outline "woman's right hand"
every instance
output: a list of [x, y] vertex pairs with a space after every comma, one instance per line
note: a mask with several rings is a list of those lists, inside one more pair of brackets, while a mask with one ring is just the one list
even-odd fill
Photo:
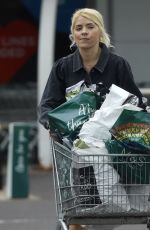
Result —
[[49, 134], [51, 138], [55, 141], [56, 141], [60, 143], [61, 142], [61, 138], [59, 137], [57, 133], [53, 132], [50, 130], [49, 129]]

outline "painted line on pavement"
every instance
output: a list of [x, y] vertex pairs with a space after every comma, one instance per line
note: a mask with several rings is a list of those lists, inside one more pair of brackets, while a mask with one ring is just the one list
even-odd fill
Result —
[[[37, 222], [41, 221], [41, 219], [29, 219], [21, 218], [19, 219], [0, 219], [0, 225], [7, 224], [5, 223], [13, 224], [28, 223]], [[43, 222], [43, 217], [42, 219]]]

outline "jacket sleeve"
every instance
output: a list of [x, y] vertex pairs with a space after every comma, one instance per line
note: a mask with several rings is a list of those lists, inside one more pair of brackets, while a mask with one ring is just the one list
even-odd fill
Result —
[[65, 96], [65, 87], [64, 74], [62, 66], [62, 59], [60, 59], [53, 65], [52, 69], [45, 87], [40, 103], [38, 107], [38, 119], [41, 124], [47, 129], [49, 129], [48, 112], [66, 101]]
[[119, 63], [118, 67], [118, 71], [117, 76], [118, 74], [117, 78], [118, 77], [119, 86], [129, 92], [135, 95], [139, 98], [139, 106], [143, 107], [142, 97], [143, 97], [142, 93], [141, 93], [136, 84], [134, 80], [133, 74], [131, 68], [129, 64], [126, 60], [122, 58]]

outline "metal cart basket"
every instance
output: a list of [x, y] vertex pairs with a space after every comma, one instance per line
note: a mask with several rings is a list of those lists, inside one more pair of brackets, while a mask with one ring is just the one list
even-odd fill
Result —
[[68, 226], [71, 224], [90, 225], [103, 225], [108, 224], [112, 225], [131, 224], [147, 224], [147, 228], [150, 230], [150, 203], [149, 199], [150, 189], [150, 178], [149, 174], [150, 164], [150, 155], [146, 154], [109, 154], [105, 155], [100, 153], [95, 155], [93, 154], [78, 154], [72, 151], [68, 148], [56, 142], [52, 141], [53, 162], [54, 164], [53, 169], [56, 201], [57, 217], [58, 217], [57, 230], [68, 230]]

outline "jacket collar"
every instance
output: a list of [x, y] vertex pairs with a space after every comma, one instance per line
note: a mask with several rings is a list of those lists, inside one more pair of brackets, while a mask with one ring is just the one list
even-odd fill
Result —
[[[96, 69], [101, 72], [103, 72], [108, 61], [110, 53], [109, 48], [107, 48], [105, 44], [101, 43], [100, 45], [101, 49], [101, 54], [99, 59], [97, 63], [94, 67]], [[80, 54], [78, 49], [77, 48], [73, 55], [73, 72], [75, 72], [81, 69], [83, 69], [83, 66]]]

